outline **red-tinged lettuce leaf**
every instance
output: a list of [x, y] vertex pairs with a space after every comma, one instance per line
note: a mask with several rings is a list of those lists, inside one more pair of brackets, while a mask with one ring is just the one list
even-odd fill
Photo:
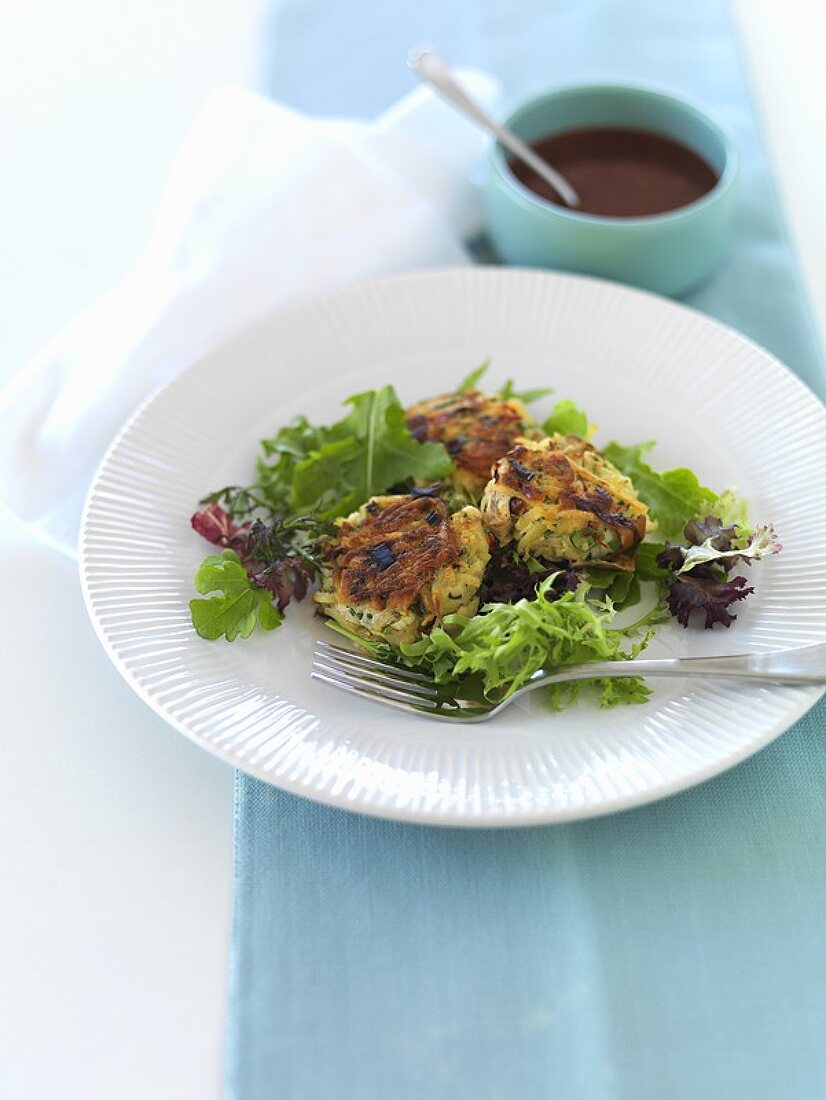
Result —
[[744, 599], [755, 590], [747, 584], [746, 578], [740, 576], [730, 579], [721, 579], [705, 571], [696, 571], [689, 574], [675, 577], [668, 591], [667, 604], [670, 611], [684, 627], [688, 627], [691, 616], [695, 611], [704, 615], [704, 627], [710, 630], [717, 622], [729, 628], [737, 617], [727, 609], [734, 603]]
[[574, 569], [560, 570], [558, 566], [543, 568], [538, 572], [534, 570], [521, 558], [516, 558], [511, 547], [497, 547], [493, 549], [479, 591], [479, 607], [489, 604], [504, 603], [511, 604], [523, 599], [530, 600], [535, 597], [537, 585], [553, 573], [554, 578], [544, 595], [544, 599], [555, 600], [568, 591], [575, 591], [581, 580], [580, 574]]
[[688, 627], [691, 616], [695, 611], [704, 615], [704, 628], [711, 629], [717, 622], [728, 628], [736, 617], [728, 609], [734, 603], [743, 599], [753, 591], [743, 576], [728, 578], [729, 571], [740, 562], [749, 563], [767, 554], [776, 553], [782, 548], [771, 526], [760, 527], [752, 531], [745, 531], [737, 525], [727, 525], [718, 517], [709, 515], [701, 520], [692, 520], [686, 523], [683, 533], [688, 545], [666, 545], [656, 557], [656, 566], [662, 571], [667, 588], [666, 601], [670, 611], [684, 627]]
[[675, 539], [680, 536], [687, 521], [701, 514], [717, 496], [712, 490], [700, 484], [695, 474], [686, 468], [677, 468], [659, 473], [642, 458], [643, 453], [654, 444], [650, 443], [627, 447], [611, 441], [602, 451], [604, 457], [631, 480], [640, 498], [649, 508], [653, 517], [657, 522], [659, 530], [665, 537]]
[[[305, 597], [318, 568], [317, 543], [328, 531], [328, 527], [312, 516], [300, 516], [266, 523], [259, 518], [240, 526], [236, 524], [231, 515], [216, 502], [192, 516], [192, 527], [211, 542], [231, 549], [255, 587], [266, 591], [275, 599], [278, 612], [282, 615], [291, 600], [300, 601]], [[212, 569], [216, 560], [207, 558], [196, 577], [196, 587], [217, 576]], [[233, 570], [227, 565], [224, 570], [225, 576], [232, 576]], [[203, 616], [206, 612], [202, 607], [196, 614]]]
[[[692, 524], [686, 524], [686, 535], [692, 534], [691, 543], [688, 547], [679, 547], [683, 559], [676, 571], [680, 576], [712, 564], [728, 572], [738, 563], [748, 564], [767, 555], [779, 553], [782, 547], [772, 527], [767, 525], [758, 527], [748, 534], [743, 534], [738, 527], [724, 528], [719, 525], [715, 533], [715, 517], [707, 517], [705, 523], [694, 525], [698, 530], [691, 530]], [[694, 538], [702, 534], [703, 529], [712, 531], [706, 539], [699, 543], [694, 542]]]
[[279, 612], [283, 614], [291, 601], [300, 602], [306, 597], [311, 579], [304, 563], [295, 559], [280, 560], [275, 566], [266, 566], [259, 562], [249, 561], [245, 563], [248, 574], [254, 583], [272, 594]]
[[191, 524], [194, 530], [208, 541], [216, 545], [227, 547], [238, 548], [238, 544], [242, 544], [248, 531], [248, 525], [238, 525], [230, 513], [217, 503], [213, 503], [191, 515]]

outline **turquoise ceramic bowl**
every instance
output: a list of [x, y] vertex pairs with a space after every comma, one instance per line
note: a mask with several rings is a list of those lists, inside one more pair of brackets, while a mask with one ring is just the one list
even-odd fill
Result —
[[713, 189], [697, 201], [672, 212], [637, 218], [621, 218], [581, 214], [545, 201], [521, 183], [510, 170], [502, 147], [495, 143], [490, 154], [486, 196], [488, 229], [499, 258], [510, 264], [561, 269], [609, 278], [672, 296], [680, 296], [701, 283], [717, 265], [727, 244], [738, 170], [736, 148], [724, 129], [703, 111], [681, 99], [655, 89], [625, 85], [601, 84], [565, 87], [543, 94], [521, 105], [505, 121], [505, 125], [527, 142], [552, 133], [591, 126], [625, 126], [667, 135], [694, 150], [708, 162], [719, 178]]

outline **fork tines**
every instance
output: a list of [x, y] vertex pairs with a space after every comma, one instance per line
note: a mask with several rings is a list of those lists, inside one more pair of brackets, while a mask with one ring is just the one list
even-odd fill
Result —
[[394, 664], [386, 663], [323, 641], [318, 641], [313, 658], [312, 677], [366, 699], [382, 702], [404, 710], [429, 712], [439, 708], [439, 690], [431, 678], [424, 674]]

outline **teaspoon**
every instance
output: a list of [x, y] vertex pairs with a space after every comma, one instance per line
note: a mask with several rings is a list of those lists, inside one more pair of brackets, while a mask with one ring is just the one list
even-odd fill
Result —
[[499, 124], [478, 105], [464, 90], [456, 80], [443, 58], [427, 45], [412, 50], [408, 57], [408, 63], [421, 80], [433, 87], [438, 94], [493, 136], [516, 157], [526, 164], [554, 189], [566, 205], [574, 208], [580, 206], [580, 198], [575, 189], [551, 166], [526, 144]]

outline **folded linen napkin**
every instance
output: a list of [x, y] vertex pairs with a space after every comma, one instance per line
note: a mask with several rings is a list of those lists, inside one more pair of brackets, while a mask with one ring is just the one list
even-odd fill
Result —
[[[146, 253], [132, 273], [47, 346], [0, 397], [0, 498], [66, 554], [74, 554], [83, 499], [98, 462], [121, 424], [146, 397], [190, 363], [286, 300], [335, 288], [363, 277], [467, 260], [461, 240], [478, 230], [481, 208], [468, 171], [481, 154], [484, 139], [427, 90], [418, 88], [371, 123], [313, 119], [250, 92], [230, 89], [215, 92], [202, 109], [175, 162]], [[497, 82], [479, 72], [463, 71], [460, 78], [474, 95], [491, 108], [498, 97]]]

